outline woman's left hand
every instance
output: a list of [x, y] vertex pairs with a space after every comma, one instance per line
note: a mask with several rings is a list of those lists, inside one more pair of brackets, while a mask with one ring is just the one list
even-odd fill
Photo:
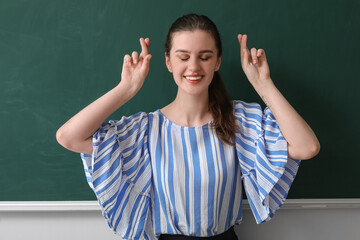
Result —
[[279, 125], [281, 131], [288, 144], [288, 156], [291, 158], [301, 160], [309, 159], [315, 156], [320, 151], [320, 144], [315, 134], [310, 127], [287, 101], [273, 83], [270, 77], [270, 73], [264, 50], [252, 48], [250, 52], [247, 46], [247, 35], [238, 34], [238, 38], [240, 46], [241, 64], [244, 71], [248, 79], [252, 85], [264, 102], [271, 110], [275, 117]]
[[272, 83], [270, 76], [270, 72], [265, 53], [264, 49], [259, 49], [253, 48], [249, 51], [247, 47], [247, 35], [238, 34], [238, 39], [240, 46], [240, 51], [241, 63], [243, 70], [251, 84], [255, 87], [257, 85], [262, 85], [268, 83]]

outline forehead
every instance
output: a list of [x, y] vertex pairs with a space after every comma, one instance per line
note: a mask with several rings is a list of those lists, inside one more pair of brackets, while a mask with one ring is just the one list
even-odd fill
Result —
[[192, 51], [198, 51], [209, 50], [216, 51], [216, 47], [214, 38], [211, 34], [205, 31], [201, 30], [197, 30], [193, 31], [185, 31], [175, 32], [172, 37], [172, 44], [171, 51], [175, 51], [181, 49], [181, 50]]

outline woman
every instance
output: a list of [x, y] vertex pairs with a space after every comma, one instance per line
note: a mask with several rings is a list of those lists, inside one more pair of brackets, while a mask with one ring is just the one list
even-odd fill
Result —
[[246, 35], [238, 35], [242, 67], [247, 78], [268, 107], [263, 113], [258, 104], [230, 100], [218, 73], [221, 63], [222, 50], [220, 36], [214, 23], [205, 16], [190, 14], [177, 19], [170, 28], [165, 45], [166, 65], [179, 88], [175, 100], [163, 108], [150, 113], [141, 112], [117, 121], [104, 122], [107, 117], [136, 95], [148, 74], [151, 56], [149, 52], [149, 39], [140, 39], [142, 51], [140, 55], [136, 52], [125, 56], [120, 84], [78, 113], [60, 128], [57, 133], [58, 142], [69, 150], [81, 153], [88, 181], [97, 196], [105, 218], [112, 229], [126, 239], [196, 239], [201, 236], [210, 239], [237, 239], [232, 226], [241, 222], [242, 191], [241, 182], [243, 180], [251, 208], [258, 223], [270, 220], [274, 213], [284, 202], [299, 165], [299, 160], [310, 159], [319, 152], [319, 143], [313, 131], [284, 98], [272, 82], [264, 50], [254, 48], [248, 51]]

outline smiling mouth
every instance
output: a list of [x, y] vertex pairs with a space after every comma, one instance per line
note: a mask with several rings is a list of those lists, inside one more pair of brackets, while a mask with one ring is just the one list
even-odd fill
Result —
[[198, 81], [202, 79], [204, 77], [202, 76], [184, 76], [187, 80], [194, 81]]

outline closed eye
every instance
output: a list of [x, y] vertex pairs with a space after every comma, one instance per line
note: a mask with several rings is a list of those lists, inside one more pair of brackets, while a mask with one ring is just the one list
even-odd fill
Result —
[[211, 54], [201, 54], [199, 57], [200, 60], [202, 61], [206, 61], [213, 57], [213, 55]]
[[[199, 56], [199, 59], [202, 61], [207, 61], [213, 56]], [[189, 60], [191, 58], [188, 56], [178, 56], [178, 57], [181, 61], [185, 61], [184, 62]]]

